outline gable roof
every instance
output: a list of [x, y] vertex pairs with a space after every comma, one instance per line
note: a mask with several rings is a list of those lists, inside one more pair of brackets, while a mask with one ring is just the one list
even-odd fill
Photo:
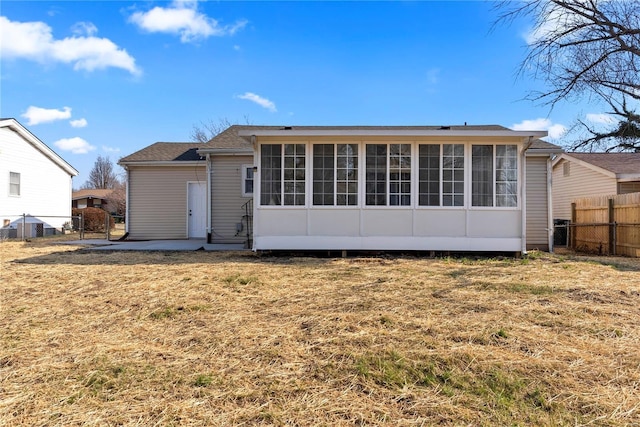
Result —
[[205, 144], [200, 143], [189, 142], [157, 142], [149, 146], [122, 158], [117, 162], [120, 164], [139, 164], [149, 162], [195, 162], [202, 161], [205, 159], [197, 153], [197, 150]]
[[79, 172], [38, 138], [16, 120], [12, 118], [2, 118], [0, 121], [0, 128], [7, 128], [15, 132], [24, 140], [31, 145], [72, 177], [77, 176]]
[[618, 174], [640, 173], [640, 153], [634, 153], [567, 153], [567, 156], [580, 160], [609, 171]]
[[72, 192], [72, 200], [76, 200], [81, 199], [88, 198], [105, 199], [115, 190], [111, 189], [82, 189], [80, 190]]

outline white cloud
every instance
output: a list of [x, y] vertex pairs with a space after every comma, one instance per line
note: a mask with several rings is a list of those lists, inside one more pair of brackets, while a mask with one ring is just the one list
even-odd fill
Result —
[[548, 131], [549, 137], [553, 139], [557, 139], [564, 135], [567, 131], [567, 129], [564, 125], [560, 124], [554, 124], [551, 120], [543, 118], [540, 118], [532, 120], [525, 120], [520, 123], [512, 125], [512, 130], [544, 130]]
[[39, 107], [30, 106], [25, 113], [20, 116], [28, 119], [27, 125], [37, 125], [43, 123], [48, 123], [53, 122], [57, 120], [62, 120], [71, 118], [71, 107], [65, 107], [61, 110], [55, 109], [47, 109]]
[[604, 113], [598, 113], [600, 114], [593, 113], [590, 113], [586, 114], [586, 119], [591, 122], [593, 123], [606, 124], [612, 124], [617, 122], [619, 120], [617, 120], [612, 116], [608, 114]]
[[104, 152], [113, 153], [120, 152], [120, 148], [111, 147], [105, 146], [103, 144], [102, 149]]
[[242, 95], [238, 95], [237, 98], [251, 101], [272, 112], [276, 112], [277, 110], [275, 104], [271, 101], [256, 94], [250, 92], [246, 92], [246, 93]]
[[86, 154], [96, 149], [96, 148], [83, 139], [79, 137], [75, 137], [71, 138], [67, 138], [61, 139], [53, 143], [55, 146], [64, 151], [69, 151], [74, 154]]
[[14, 22], [0, 15], [0, 40], [11, 40], [11, 43], [0, 43], [0, 55], [7, 59], [26, 59], [43, 63], [60, 62], [73, 65], [74, 70], [85, 70], [90, 71], [112, 67], [124, 69], [135, 75], [141, 74], [141, 70], [135, 65], [135, 59], [128, 54], [124, 49], [120, 48], [109, 39], [93, 37], [97, 29], [92, 23], [80, 23], [73, 27], [75, 32], [83, 31], [87, 36], [75, 36], [57, 40], [53, 38], [51, 27], [43, 22]]
[[87, 126], [87, 120], [84, 118], [80, 118], [82, 119], [72, 120], [70, 121], [70, 125], [75, 128], [82, 128]]
[[142, 29], [149, 32], [156, 32], [180, 35], [181, 42], [185, 43], [212, 36], [219, 36], [232, 35], [246, 26], [247, 22], [246, 20], [239, 21], [232, 25], [221, 26], [218, 21], [205, 15], [197, 10], [197, 1], [178, 1], [173, 2], [170, 6], [165, 8], [157, 6], [146, 12], [135, 12], [130, 16], [129, 21], [137, 25]]
[[89, 22], [79, 22], [70, 27], [73, 33], [79, 36], [91, 36], [95, 35], [98, 31], [97, 27], [93, 23]]

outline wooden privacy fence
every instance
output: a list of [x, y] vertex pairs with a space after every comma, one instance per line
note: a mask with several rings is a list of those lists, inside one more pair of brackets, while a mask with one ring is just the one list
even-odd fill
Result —
[[572, 204], [572, 216], [569, 235], [569, 246], [575, 250], [602, 254], [621, 255], [640, 257], [640, 193], [630, 193], [621, 195], [607, 196], [599, 196], [577, 199]]

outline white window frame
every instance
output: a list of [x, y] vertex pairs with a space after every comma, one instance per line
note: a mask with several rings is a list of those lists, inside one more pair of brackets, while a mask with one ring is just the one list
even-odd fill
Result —
[[[488, 143], [484, 144], [480, 143], [472, 143], [469, 147], [468, 162], [469, 160], [469, 193], [469, 209], [476, 210], [519, 210], [521, 207], [521, 198], [522, 200], [521, 187], [522, 183], [521, 178], [522, 168], [520, 146], [514, 143]], [[516, 146], [516, 204], [513, 206], [497, 206], [497, 146]], [[492, 204], [487, 206], [473, 205], [473, 146], [488, 146], [492, 147], [492, 169], [491, 173], [492, 191]]]
[[[242, 164], [241, 167], [241, 193], [242, 197], [253, 197], [253, 193], [255, 192], [255, 183], [256, 185], [255, 179], [256, 173], [255, 175], [254, 165], [248, 164]], [[246, 183], [249, 179], [253, 182], [253, 192], [246, 192]], [[248, 176], [248, 172], [250, 169], [253, 176], [250, 178]]]
[[[14, 172], [10, 171], [9, 174], [9, 185], [8, 192], [9, 196], [14, 197], [20, 197], [21, 195], [21, 174], [18, 172]], [[14, 177], [17, 177], [17, 184], [15, 181]], [[12, 189], [17, 188], [17, 192], [16, 192]]]

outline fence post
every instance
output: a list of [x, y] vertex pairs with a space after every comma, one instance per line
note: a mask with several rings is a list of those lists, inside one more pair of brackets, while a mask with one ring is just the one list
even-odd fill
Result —
[[575, 249], [575, 245], [576, 239], [577, 228], [575, 224], [577, 220], [576, 207], [576, 203], [571, 203], [571, 221], [569, 229], [570, 233], [569, 235], [569, 239], [570, 245], [568, 246], [572, 249]]
[[22, 215], [22, 228], [21, 237], [21, 241], [25, 241], [26, 239], [25, 233], [26, 231], [26, 215], [24, 212]]
[[615, 222], [614, 213], [614, 201], [611, 197], [608, 200], [608, 210], [609, 236], [608, 238], [609, 254], [615, 255], [615, 231], [614, 220]]

